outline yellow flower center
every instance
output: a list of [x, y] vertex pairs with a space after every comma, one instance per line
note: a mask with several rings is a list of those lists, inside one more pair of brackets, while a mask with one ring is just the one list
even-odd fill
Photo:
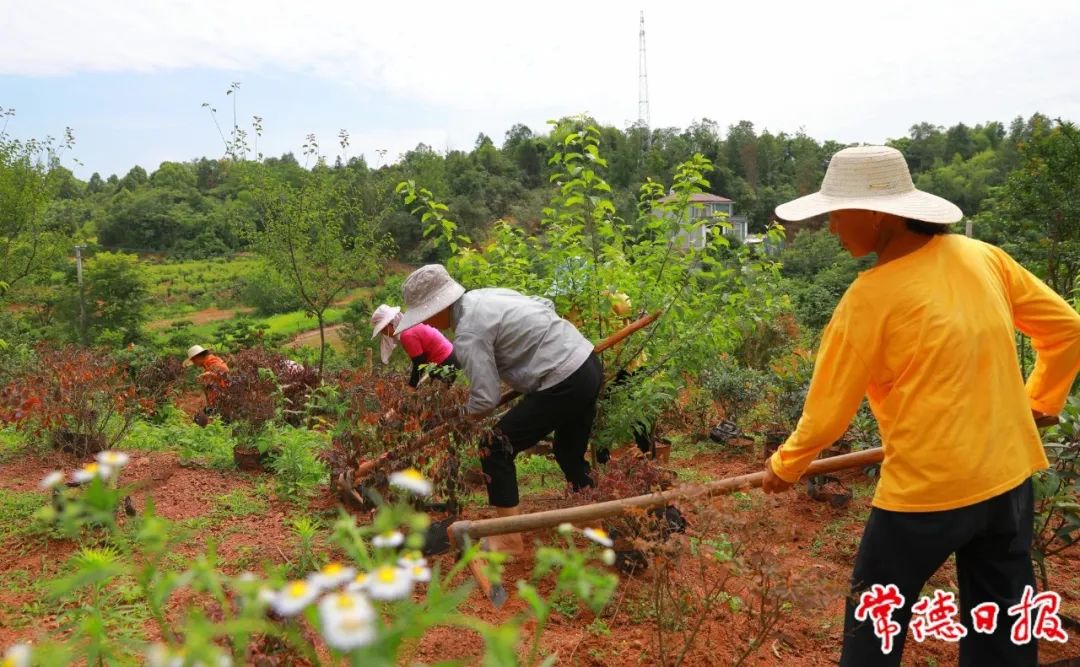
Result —
[[0, 663], [0, 667], [14, 667], [15, 665], [13, 658], [3, 658]]
[[339, 563], [334, 562], [327, 565], [323, 568], [322, 573], [326, 575], [333, 575], [340, 574], [344, 569], [343, 565]]
[[368, 578], [368, 574], [361, 573], [356, 576], [354, 581], [358, 584], [362, 584], [366, 582]]
[[602, 540], [604, 539], [608, 539], [608, 534], [602, 529], [594, 529], [593, 533], [595, 537]]
[[414, 566], [413, 571], [413, 575], [415, 576], [419, 576], [425, 573], [425, 568], [421, 566]]
[[308, 587], [305, 581], [294, 581], [289, 586], [287, 590], [288, 597], [298, 598], [303, 596], [307, 593]]
[[421, 473], [417, 470], [413, 468], [409, 468], [401, 472], [403, 476], [413, 481], [425, 481], [425, 479]]
[[378, 569], [377, 576], [379, 581], [387, 584], [395, 582], [397, 578], [396, 570], [392, 567], [388, 566], [383, 566]]
[[97, 463], [88, 463], [84, 468], [85, 472], [92, 474], [96, 473], [98, 471], [99, 467]]
[[336, 598], [336, 607], [340, 610], [348, 610], [354, 608], [356, 604], [352, 597], [347, 595], [338, 595]]

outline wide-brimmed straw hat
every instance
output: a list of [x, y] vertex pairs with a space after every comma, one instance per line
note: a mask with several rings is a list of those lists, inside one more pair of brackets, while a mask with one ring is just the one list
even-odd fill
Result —
[[193, 358], [208, 351], [200, 345], [193, 345], [188, 349], [187, 353], [187, 357], [183, 365], [191, 365]]
[[[394, 324], [396, 336], [398, 332], [398, 325], [402, 317], [400, 308], [390, 306], [382, 303], [374, 312], [371, 317], [373, 328], [372, 338], [379, 336], [387, 326]], [[396, 344], [395, 338], [384, 336], [380, 342], [380, 349], [381, 359], [384, 364], [388, 363]]]
[[906, 218], [937, 224], [952, 224], [962, 219], [963, 213], [956, 205], [942, 198], [915, 188], [905, 159], [900, 151], [887, 146], [862, 146], [843, 149], [835, 154], [830, 161], [819, 192], [804, 196], [776, 207], [775, 212], [780, 219], [796, 221], [843, 209], [857, 209], [883, 212]]
[[466, 291], [464, 287], [452, 279], [444, 267], [438, 264], [432, 264], [421, 267], [408, 276], [402, 287], [406, 310], [399, 325], [401, 332], [423, 322], [450, 306], [460, 298]]

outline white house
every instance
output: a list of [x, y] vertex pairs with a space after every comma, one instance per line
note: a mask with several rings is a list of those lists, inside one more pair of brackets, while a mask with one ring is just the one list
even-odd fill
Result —
[[[705, 219], [716, 219], [718, 215], [731, 226], [723, 228], [724, 235], [735, 238], [744, 243], [747, 237], [747, 219], [743, 216], [734, 216], [734, 200], [708, 193], [697, 193], [691, 196], [691, 203], [690, 212], [691, 220]], [[709, 224], [704, 224], [691, 232], [686, 240], [686, 247], [701, 249], [705, 248], [706, 235]], [[672, 192], [660, 201], [665, 203], [674, 200], [675, 196]]]

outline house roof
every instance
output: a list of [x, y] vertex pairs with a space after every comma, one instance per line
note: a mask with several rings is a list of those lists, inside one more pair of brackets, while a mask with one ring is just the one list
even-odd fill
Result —
[[[696, 193], [690, 196], [691, 202], [698, 203], [734, 203], [731, 199], [709, 193]], [[659, 200], [665, 203], [676, 198], [674, 194], [670, 194]]]

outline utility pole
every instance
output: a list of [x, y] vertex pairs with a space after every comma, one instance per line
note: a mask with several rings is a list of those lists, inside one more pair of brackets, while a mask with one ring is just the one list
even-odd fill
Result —
[[647, 68], [644, 14], [643, 9], [640, 13], [639, 30], [639, 106], [638, 123], [645, 131], [645, 146], [646, 150], [651, 146], [650, 116], [648, 96]]
[[79, 291], [79, 332], [80, 340], [85, 346], [86, 342], [85, 300], [84, 294], [82, 255], [82, 250], [86, 248], [84, 244], [75, 245], [77, 276], [77, 280]]
[[973, 223], [970, 217], [965, 220], [965, 233], [968, 238], [973, 237]]

